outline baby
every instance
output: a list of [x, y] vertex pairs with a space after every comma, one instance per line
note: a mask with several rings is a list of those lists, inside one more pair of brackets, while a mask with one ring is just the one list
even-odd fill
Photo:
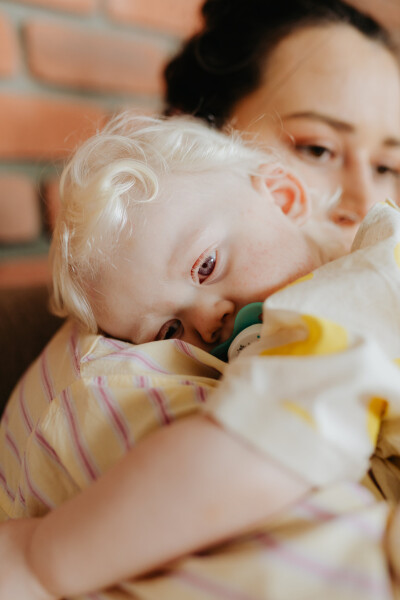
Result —
[[[302, 423], [290, 426], [294, 439], [312, 439], [302, 422], [309, 418], [306, 408], [287, 397], [277, 420], [268, 414], [269, 430], [263, 433], [265, 396], [251, 405], [251, 420], [246, 419], [245, 393], [257, 399], [257, 383], [246, 375], [247, 393], [240, 389], [249, 356], [229, 368], [208, 352], [231, 337], [236, 315], [247, 304], [280, 297], [274, 293], [344, 252], [337, 244], [332, 226], [311, 220], [311, 203], [300, 181], [270, 154], [184, 118], [169, 119], [139, 118], [124, 113], [78, 150], [63, 173], [61, 184], [62, 207], [51, 248], [54, 278], [54, 307], [58, 314], [71, 317], [24, 377], [10, 399], [0, 428], [1, 476], [0, 515], [4, 519], [49, 514], [42, 520], [23, 520], [2, 526], [0, 540], [3, 547], [0, 597], [54, 598], [84, 593], [153, 569], [175, 558], [236, 535], [298, 501], [315, 486], [330, 482], [319, 474], [333, 468], [335, 481], [343, 477], [344, 452], [353, 431], [340, 430], [340, 441], [326, 432], [326, 415], [312, 426], [317, 440], [309, 449], [329, 447], [318, 455], [320, 462], [308, 470], [308, 455], [297, 461], [279, 458], [281, 429], [272, 432], [284, 409]], [[377, 348], [356, 335], [337, 342], [339, 330], [328, 319], [295, 317], [282, 300], [283, 311], [264, 313], [267, 396], [274, 403], [273, 380], [280, 386], [291, 380], [291, 361], [266, 360], [266, 356], [306, 355], [296, 366], [302, 370], [310, 364], [308, 354], [339, 355], [351, 368], [360, 348], [369, 350], [367, 365], [379, 365], [377, 379], [360, 379], [362, 392], [353, 391], [352, 419], [364, 422], [365, 415], [375, 417], [372, 439], [367, 443], [362, 431], [351, 448], [362, 456], [351, 476], [359, 477], [374, 446], [386, 400], [396, 402], [400, 381], [395, 366], [387, 364]], [[394, 383], [380, 402], [365, 403], [365, 393], [378, 395], [388, 378]], [[226, 374], [223, 384], [208, 398], [222, 372]], [[321, 230], [334, 242], [320, 245]], [[334, 346], [317, 346], [325, 335]], [[329, 389], [334, 389], [335, 375], [335, 357]], [[242, 442], [254, 435], [254, 448]], [[314, 402], [313, 391], [307, 388], [307, 401]], [[118, 552], [109, 540], [117, 535]], [[268, 439], [274, 439], [275, 449], [268, 447]], [[363, 409], [357, 409], [363, 393]]]
[[[311, 214], [310, 201], [300, 181], [281, 166], [273, 156], [246, 145], [233, 137], [228, 138], [187, 119], [158, 120], [130, 117], [125, 114], [114, 121], [100, 134], [81, 147], [64, 172], [61, 185], [64, 203], [52, 245], [55, 308], [58, 314], [73, 316], [94, 334], [99, 330], [115, 338], [137, 344], [158, 340], [177, 338], [207, 350], [226, 339], [232, 331], [235, 314], [247, 303], [263, 300], [277, 290], [335, 256], [326, 256], [338, 247], [325, 237], [323, 247], [318, 246], [309, 233], [309, 228], [301, 228]], [[331, 237], [336, 230], [331, 226]]]

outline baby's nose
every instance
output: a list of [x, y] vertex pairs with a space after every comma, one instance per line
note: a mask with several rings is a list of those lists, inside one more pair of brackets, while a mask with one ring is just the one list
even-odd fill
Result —
[[[201, 337], [204, 342], [208, 344], [218, 344], [223, 333], [226, 338], [225, 331], [230, 325], [233, 329], [233, 315], [235, 314], [235, 307], [234, 303], [228, 300], [220, 300], [210, 305], [202, 304], [197, 307], [193, 314], [193, 326]], [[228, 323], [231, 319], [232, 324]]]

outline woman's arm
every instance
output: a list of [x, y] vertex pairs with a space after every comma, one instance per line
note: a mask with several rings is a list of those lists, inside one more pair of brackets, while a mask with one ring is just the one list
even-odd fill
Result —
[[145, 573], [183, 555], [212, 545], [249, 528], [297, 500], [308, 491], [308, 485], [222, 429], [204, 416], [194, 416], [176, 422], [155, 432], [141, 442], [93, 485], [43, 518], [37, 519], [22, 547], [27, 567], [42, 587], [55, 598], [80, 594], [108, 586], [121, 580]]

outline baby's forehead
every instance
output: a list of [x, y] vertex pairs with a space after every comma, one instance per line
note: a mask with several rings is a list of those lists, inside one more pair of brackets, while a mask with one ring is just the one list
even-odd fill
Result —
[[143, 257], [154, 256], [154, 246], [168, 245], [168, 250], [174, 242], [184, 241], [191, 232], [196, 234], [199, 228], [206, 227], [215, 222], [215, 228], [221, 224], [221, 219], [236, 209], [239, 201], [241, 206], [245, 203], [249, 193], [252, 188], [250, 176], [243, 173], [235, 173], [225, 167], [195, 172], [181, 172], [164, 174], [158, 181], [159, 185], [157, 195], [153, 200], [134, 202], [129, 211], [125, 238], [130, 242], [130, 250], [135, 247], [138, 249], [138, 260], [142, 261]]
[[166, 214], [177, 215], [181, 212], [189, 216], [193, 199], [200, 200], [204, 197], [208, 197], [212, 193], [228, 203], [229, 199], [228, 190], [232, 184], [232, 179], [236, 179], [233, 173], [228, 176], [226, 168], [189, 172], [175, 172], [164, 174], [158, 178], [158, 191], [156, 197], [150, 201], [137, 202], [133, 207], [133, 214], [138, 220], [143, 225], [152, 218], [156, 218], [161, 211]]

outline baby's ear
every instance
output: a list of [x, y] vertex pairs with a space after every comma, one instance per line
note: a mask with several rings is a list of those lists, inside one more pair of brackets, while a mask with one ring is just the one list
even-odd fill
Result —
[[278, 167], [273, 167], [267, 164], [262, 164], [258, 170], [258, 174], [252, 176], [252, 184], [255, 190], [262, 194], [264, 194], [274, 201], [288, 217], [301, 224], [309, 218], [311, 211], [311, 205], [309, 197], [302, 182], [289, 170]]

